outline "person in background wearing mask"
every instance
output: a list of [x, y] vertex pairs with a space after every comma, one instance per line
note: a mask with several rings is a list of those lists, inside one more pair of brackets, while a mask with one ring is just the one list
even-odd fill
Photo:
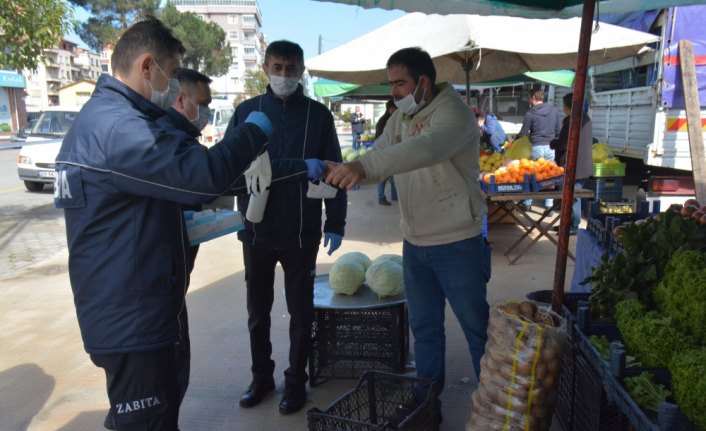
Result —
[[[391, 55], [387, 63], [387, 72], [392, 94], [398, 109], [388, 121], [381, 136], [375, 142], [376, 149], [353, 162], [343, 164], [327, 163], [327, 183], [348, 189], [360, 183], [374, 183], [393, 174], [398, 190], [403, 236], [403, 272], [410, 324], [414, 338], [415, 359], [418, 376], [434, 380], [437, 394], [441, 394], [445, 386], [445, 309], [447, 300], [459, 322], [468, 344], [476, 377], [479, 378], [481, 357], [486, 343], [489, 308], [486, 298], [486, 284], [490, 277], [490, 249], [482, 235], [482, 222], [487, 209], [479, 184], [479, 131], [472, 113], [449, 83], [435, 83], [436, 70], [429, 54], [419, 48], [405, 48]], [[438, 403], [438, 420], [442, 416]]]
[[238, 178], [265, 147], [273, 128], [264, 113], [255, 113], [236, 131], [210, 149], [192, 144], [193, 138], [164, 129], [157, 121], [178, 96], [179, 84], [174, 76], [185, 48], [157, 18], [149, 17], [128, 28], [116, 43], [111, 59], [114, 76], [102, 74], [92, 94], [64, 139], [56, 160], [55, 206], [64, 210], [69, 256], [68, 268], [83, 344], [93, 363], [105, 371], [112, 423], [117, 430], [178, 430], [180, 392], [175, 345], [185, 337], [183, 310], [188, 278], [189, 247], [182, 209], [183, 204], [196, 205], [217, 196]]
[[[271, 357], [272, 347], [270, 339], [271, 311], [274, 299], [274, 281], [276, 264], [280, 263], [284, 272], [285, 296], [290, 317], [289, 330], [289, 366], [284, 372], [285, 380], [284, 393], [278, 408], [281, 414], [291, 414], [301, 409], [306, 403], [307, 362], [311, 345], [311, 329], [313, 318], [313, 295], [317, 256], [321, 239], [322, 199], [307, 198], [307, 184], [293, 183], [270, 189], [263, 220], [256, 224], [246, 221], [244, 230], [238, 232], [238, 238], [242, 240], [247, 294], [248, 322], [252, 362], [252, 382], [240, 399], [240, 406], [246, 408], [257, 406], [267, 394], [275, 389], [274, 372], [275, 364]], [[282, 40], [268, 44], [263, 69], [270, 82], [266, 93], [247, 100], [238, 105], [226, 132], [240, 124], [254, 111], [263, 111], [276, 127], [267, 149], [274, 171], [282, 164], [307, 163], [309, 177], [317, 179], [324, 177], [323, 160], [343, 161], [332, 114], [325, 106], [305, 96], [299, 81], [305, 69], [303, 52], [300, 46], [290, 41]], [[324, 247], [329, 246], [329, 255], [339, 248], [343, 237], [347, 207], [346, 190], [339, 190], [334, 198], [323, 200], [326, 210], [326, 220], [324, 226]], [[246, 213], [250, 200], [249, 196], [237, 196], [237, 203], [239, 211]]]
[[365, 131], [365, 127], [366, 121], [364, 117], [360, 111], [360, 107], [356, 106], [353, 113], [350, 118], [352, 134], [352, 146], [354, 150], [358, 150], [361, 145], [360, 137]]

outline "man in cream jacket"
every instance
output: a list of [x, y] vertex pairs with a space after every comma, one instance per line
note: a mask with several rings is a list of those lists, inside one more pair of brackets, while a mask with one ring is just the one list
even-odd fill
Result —
[[463, 329], [477, 377], [480, 372], [480, 360], [484, 351], [489, 310], [486, 298], [486, 284], [490, 277], [490, 250], [482, 234], [482, 220], [487, 210], [479, 184], [479, 131], [472, 112], [448, 83], [435, 84], [436, 72], [429, 54], [418, 48], [405, 48], [393, 54], [388, 60], [387, 69], [392, 95], [398, 108], [388, 121], [383, 133], [375, 142], [375, 149], [353, 163], [337, 164], [328, 162], [327, 182], [336, 186], [349, 189], [359, 183], [376, 183], [393, 174], [397, 186], [402, 219], [400, 225], [404, 235], [403, 254], [404, 280], [409, 311], [409, 319], [414, 337], [415, 358], [418, 376], [435, 380], [437, 395], [444, 389], [445, 363], [445, 345], [444, 312], [447, 300]]

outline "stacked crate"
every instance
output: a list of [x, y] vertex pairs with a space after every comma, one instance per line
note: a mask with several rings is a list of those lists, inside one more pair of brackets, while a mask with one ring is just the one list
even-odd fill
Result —
[[621, 201], [623, 197], [623, 178], [625, 175], [625, 163], [617, 163], [613, 164], [601, 163], [594, 163], [593, 168], [593, 175], [588, 182], [587, 187], [595, 192], [595, 199], [610, 202]]

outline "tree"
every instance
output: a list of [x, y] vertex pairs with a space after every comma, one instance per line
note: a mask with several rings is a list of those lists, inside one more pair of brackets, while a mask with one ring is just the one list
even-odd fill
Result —
[[221, 76], [226, 74], [232, 62], [231, 46], [226, 40], [226, 33], [218, 24], [205, 22], [192, 12], [179, 12], [171, 0], [167, 4], [161, 12], [160, 17], [165, 24], [184, 45], [186, 52], [182, 60], [183, 66], [198, 70], [209, 76]]
[[265, 73], [259, 68], [255, 70], [247, 70], [244, 75], [244, 86], [246, 94], [250, 97], [254, 97], [255, 95], [264, 94], [266, 91], [269, 80]]
[[36, 69], [39, 63], [43, 58], [43, 50], [58, 45], [64, 33], [69, 31], [73, 22], [72, 9], [62, 0], [25, 0], [21, 2], [16, 0], [0, 0], [0, 68], [19, 69]]
[[68, 0], [74, 5], [79, 6], [89, 11], [92, 16], [86, 22], [76, 23], [74, 30], [89, 47], [98, 52], [105, 46], [113, 46], [125, 30], [134, 23], [149, 15], [155, 15], [159, 7], [161, 0]]

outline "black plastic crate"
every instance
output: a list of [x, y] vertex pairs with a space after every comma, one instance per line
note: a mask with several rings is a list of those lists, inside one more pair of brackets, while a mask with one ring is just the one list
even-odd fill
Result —
[[581, 353], [577, 352], [574, 363], [574, 395], [571, 419], [571, 428], [565, 428], [577, 431], [621, 431], [629, 429], [628, 421], [615, 404], [609, 402], [601, 377]]
[[638, 220], [643, 217], [638, 213], [613, 214], [603, 213], [599, 213], [591, 212], [589, 215], [587, 225], [588, 230], [598, 238], [601, 245], [609, 249], [613, 238], [613, 234], [612, 232], [615, 227], [624, 223]]
[[604, 385], [610, 402], [615, 404], [625, 416], [630, 423], [633, 431], [698, 431], [697, 427], [690, 422], [680, 411], [677, 405], [667, 402], [661, 404], [658, 412], [643, 410], [635, 401], [621, 382], [627, 377], [634, 377], [646, 372], [652, 375], [655, 382], [671, 389], [671, 377], [667, 368], [647, 368], [637, 367], [625, 368], [625, 349], [616, 349], [611, 351], [611, 363], [612, 373], [604, 379]]
[[623, 177], [604, 177], [602, 178], [590, 178], [586, 184], [586, 188], [594, 191], [595, 199], [599, 199], [605, 201], [621, 201], [623, 196]]
[[409, 327], [406, 304], [401, 303], [387, 307], [356, 309], [323, 309], [315, 308], [312, 330], [313, 341], [309, 361], [310, 384], [314, 386], [332, 378], [358, 379], [365, 371], [376, 370], [403, 372], [409, 348]]
[[375, 371], [365, 373], [360, 379], [356, 388], [339, 398], [323, 411], [316, 408], [310, 409], [307, 413], [309, 431], [358, 431], [375, 430], [434, 431], [439, 429], [436, 407], [436, 397], [431, 380]]

